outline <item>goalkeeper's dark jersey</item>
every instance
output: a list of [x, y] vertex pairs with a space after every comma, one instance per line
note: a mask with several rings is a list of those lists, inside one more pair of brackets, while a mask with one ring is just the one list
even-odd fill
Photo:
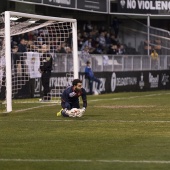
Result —
[[84, 88], [80, 88], [82, 89], [79, 91], [77, 91], [73, 90], [73, 86], [70, 86], [66, 88], [63, 93], [61, 97], [62, 106], [63, 108], [67, 108], [68, 105], [77, 106], [77, 104], [80, 108], [79, 103], [79, 97], [81, 96], [83, 103], [83, 107], [85, 107], [86, 109], [87, 105], [87, 101], [86, 92]]

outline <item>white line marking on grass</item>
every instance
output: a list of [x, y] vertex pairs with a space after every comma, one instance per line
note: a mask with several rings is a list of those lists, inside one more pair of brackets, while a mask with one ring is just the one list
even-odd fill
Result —
[[19, 120], [21, 119], [14, 120], [16, 119], [12, 120], [0, 120], [1, 123], [1, 121], [6, 122], [16, 121], [20, 122], [18, 121], [27, 122], [72, 122], [76, 121], [85, 122], [102, 122], [117, 123], [170, 123], [170, 121], [151, 121], [145, 120], [147, 121], [143, 120], [145, 121], [135, 120], [137, 121], [133, 120], [128, 120], [130, 121], [122, 120], [87, 120], [76, 118], [71, 119], [67, 118], [69, 119], [56, 120], [58, 119], [54, 120], [50, 120], [36, 119], [26, 119], [22, 120], [24, 119]]
[[130, 99], [138, 98], [141, 97], [139, 98], [144, 97], [152, 97], [153, 96], [166, 95], [164, 94], [169, 95], [170, 93], [159, 93], [157, 94], [151, 94], [145, 95], [135, 96], [127, 97], [113, 98], [103, 99], [99, 99], [89, 100], [92, 102], [98, 101], [111, 100], [122, 100], [127, 99], [125, 100]]
[[170, 162], [168, 159], [167, 161], [163, 160], [162, 161], [156, 160], [94, 160], [78, 159], [72, 159], [74, 160], [68, 159], [0, 159], [0, 162], [95, 162], [110, 163], [138, 163], [147, 164], [145, 163], [150, 164], [170, 164]]
[[52, 104], [50, 105], [43, 105], [29, 108], [25, 109], [18, 110], [14, 111], [16, 113], [24, 111], [26, 111], [30, 110], [44, 107], [55, 106], [57, 104]]
[[140, 163], [155, 164], [170, 164], [170, 161], [163, 161], [165, 160], [162, 161], [154, 160], [148, 161], [150, 160], [137, 160], [139, 161], [135, 160], [137, 161], [133, 160], [97, 160], [98, 162], [113, 163]]
[[[44, 105], [33, 107], [28, 108], [24, 109], [16, 110], [12, 112], [17, 113], [21, 112], [35, 109], [44, 107], [55, 106], [57, 104], [51, 104], [47, 105]], [[9, 113], [5, 111], [1, 113], [0, 114], [7, 114]]]
[[74, 160], [60, 159], [0, 159], [0, 162], [92, 162], [92, 160], [84, 160], [82, 159], [83, 160], [79, 160], [77, 159], [78, 160]]

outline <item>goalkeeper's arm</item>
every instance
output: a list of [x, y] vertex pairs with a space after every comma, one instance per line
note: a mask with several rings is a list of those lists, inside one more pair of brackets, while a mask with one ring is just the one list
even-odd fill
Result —
[[83, 93], [82, 94], [83, 108], [86, 108], [87, 106], [87, 100], [86, 93], [85, 89], [82, 89]]

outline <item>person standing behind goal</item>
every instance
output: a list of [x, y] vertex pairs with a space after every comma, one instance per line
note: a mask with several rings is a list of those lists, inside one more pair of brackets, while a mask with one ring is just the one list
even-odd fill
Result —
[[42, 54], [42, 56], [40, 58], [40, 66], [39, 70], [41, 74], [41, 80], [43, 88], [43, 95], [42, 100], [39, 101], [47, 101], [51, 100], [50, 90], [49, 85], [50, 78], [51, 76], [52, 64], [53, 60], [51, 55], [48, 51], [48, 46], [45, 44], [43, 44], [41, 48]]

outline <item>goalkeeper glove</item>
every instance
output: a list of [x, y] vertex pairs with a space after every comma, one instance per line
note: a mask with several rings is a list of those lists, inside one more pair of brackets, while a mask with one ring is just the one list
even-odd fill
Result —
[[85, 111], [85, 107], [81, 108], [83, 109], [79, 109], [79, 113], [75, 116], [78, 117], [82, 117]]
[[85, 107], [84, 107], [80, 110], [84, 113], [86, 109]]

